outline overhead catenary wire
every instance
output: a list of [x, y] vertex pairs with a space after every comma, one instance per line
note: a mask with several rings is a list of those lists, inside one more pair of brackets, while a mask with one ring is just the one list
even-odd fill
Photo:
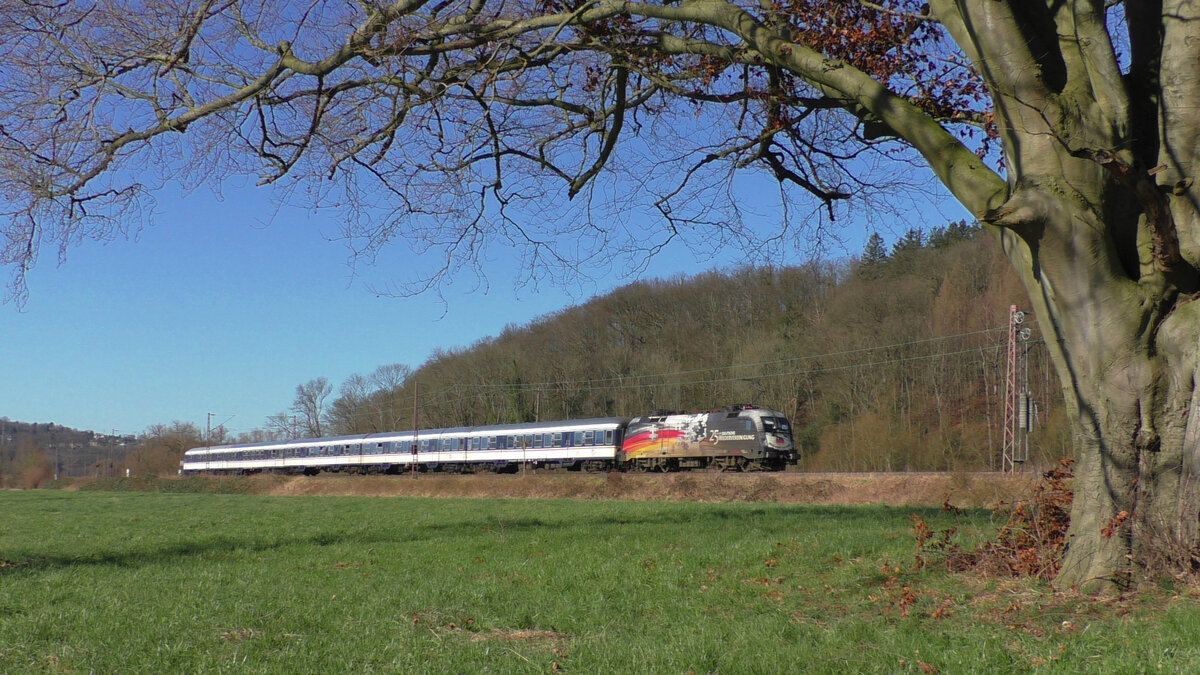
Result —
[[[732, 363], [708, 368], [622, 375], [612, 377], [513, 383], [485, 381], [456, 383], [423, 391], [420, 403], [424, 406], [454, 406], [477, 401], [482, 393], [495, 392], [530, 394], [553, 392], [560, 394], [576, 394], [599, 391], [618, 391], [652, 387], [681, 387], [733, 383], [759, 379], [786, 377], [811, 377], [837, 372], [932, 360], [977, 353], [989, 345], [974, 345], [968, 348], [911, 355], [903, 355], [812, 367], [796, 367], [801, 364], [834, 360], [880, 352], [895, 351], [980, 336], [1004, 334], [1005, 328], [992, 328], [833, 352], [797, 356], [747, 363]], [[386, 404], [378, 403], [343, 418], [352, 419], [385, 418], [394, 407], [414, 405], [414, 398], [410, 393], [392, 399]], [[230, 430], [244, 432], [262, 431], [261, 426], [244, 430]], [[370, 393], [368, 397], [390, 392], [378, 391]], [[999, 349], [1000, 341], [995, 341], [990, 347]], [[396, 424], [401, 418], [393, 414]]]

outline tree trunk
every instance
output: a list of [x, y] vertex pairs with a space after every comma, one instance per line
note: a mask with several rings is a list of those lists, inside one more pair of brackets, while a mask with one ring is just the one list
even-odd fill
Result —
[[[1076, 464], [1075, 496], [1065, 558], [1057, 584], [1092, 591], [1127, 587], [1137, 567], [1193, 566], [1192, 552], [1200, 549], [1200, 451], [1200, 400], [1193, 395], [1199, 373], [1196, 361], [1200, 323], [1200, 305], [1156, 268], [1156, 248], [1147, 245], [1128, 252], [1112, 241], [1111, 233], [1134, 221], [1145, 239], [1145, 216], [1089, 206], [1110, 203], [1127, 196], [1120, 184], [1084, 165], [1064, 180], [1041, 176], [1028, 192], [1018, 188], [1003, 208], [992, 214], [1008, 254], [1023, 279], [1058, 372], [1075, 438]], [[1052, 160], [1070, 168], [1073, 159], [1064, 152]]]
[[1138, 566], [1158, 571], [1178, 571], [1194, 567], [1200, 521], [1200, 492], [1197, 488], [1198, 468], [1197, 438], [1194, 353], [1200, 326], [1197, 304], [1180, 305], [1163, 325], [1156, 340], [1144, 350], [1133, 345], [1108, 351], [1111, 359], [1104, 371], [1090, 378], [1081, 400], [1092, 401], [1074, 415], [1077, 443], [1076, 484], [1067, 552], [1058, 581], [1059, 585], [1092, 588], [1108, 586], [1125, 587]]
[[[1059, 584], [1094, 589], [1125, 587], [1138, 565], [1193, 565], [1192, 551], [1200, 550], [1200, 413], [1194, 393], [1200, 330], [1200, 303], [1194, 303], [1200, 259], [1200, 195], [1195, 184], [1200, 126], [1193, 104], [1200, 92], [1200, 64], [1193, 46], [1200, 37], [1200, 10], [1181, 0], [1125, 4], [1132, 58], [1124, 66], [1116, 56], [1103, 3], [996, 2], [989, 0], [932, 0], [931, 7], [986, 80], [993, 98], [997, 134], [1004, 148], [1005, 189], [990, 194], [977, 169], [964, 171], [933, 144], [921, 151], [949, 189], [997, 235], [1026, 288], [1056, 369], [1073, 429], [1077, 463], [1072, 517]], [[915, 126], [903, 135], [922, 148]]]

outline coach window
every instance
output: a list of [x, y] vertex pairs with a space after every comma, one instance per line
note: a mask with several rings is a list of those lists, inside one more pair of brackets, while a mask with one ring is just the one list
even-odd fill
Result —
[[563, 436], [562, 432], [558, 432], [553, 434], [552, 443], [554, 447], [558, 447], [562, 446]]
[[584, 432], [583, 445], [590, 446], [594, 444], [594, 432], [589, 430]]
[[605, 430], [605, 445], [613, 445], [614, 441], [614, 430]]
[[497, 437], [489, 437], [488, 442], [488, 447], [493, 450], [497, 449], [498, 444]]
[[579, 446], [583, 445], [584, 441], [584, 434], [582, 431], [574, 432], [574, 445]]

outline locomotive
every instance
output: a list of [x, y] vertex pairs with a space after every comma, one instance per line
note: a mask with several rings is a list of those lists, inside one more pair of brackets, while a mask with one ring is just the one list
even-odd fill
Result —
[[403, 473], [411, 470], [457, 472], [514, 472], [522, 466], [592, 471], [674, 471], [683, 469], [756, 470], [780, 470], [797, 459], [789, 422], [782, 412], [749, 406], [732, 406], [721, 410], [697, 413], [644, 415], [630, 419], [616, 417], [380, 433], [243, 444], [198, 447], [185, 451], [180, 473], [242, 473], [273, 472], [315, 474], [321, 471], [374, 473]]

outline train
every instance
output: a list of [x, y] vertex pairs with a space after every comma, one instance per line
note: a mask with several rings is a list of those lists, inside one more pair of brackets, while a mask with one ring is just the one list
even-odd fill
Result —
[[186, 450], [180, 466], [180, 474], [212, 473], [237, 474], [267, 472], [315, 475], [320, 472], [403, 473], [411, 471], [474, 472], [514, 472], [522, 467], [584, 471], [668, 472], [688, 469], [745, 470], [782, 470], [797, 460], [790, 423], [782, 412], [740, 404], [710, 411], [691, 413], [660, 413], [629, 418], [613, 417], [377, 433], [242, 444], [204, 446]]

